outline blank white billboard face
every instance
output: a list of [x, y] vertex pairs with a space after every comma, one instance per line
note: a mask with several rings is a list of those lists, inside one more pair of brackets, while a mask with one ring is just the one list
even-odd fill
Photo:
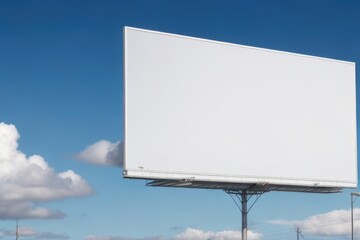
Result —
[[124, 177], [152, 179], [181, 179], [188, 178], [201, 181], [216, 181], [242, 183], [263, 182], [288, 185], [313, 186], [357, 187], [357, 172], [355, 67], [354, 63], [212, 41], [132, 28], [125, 28], [125, 152]]

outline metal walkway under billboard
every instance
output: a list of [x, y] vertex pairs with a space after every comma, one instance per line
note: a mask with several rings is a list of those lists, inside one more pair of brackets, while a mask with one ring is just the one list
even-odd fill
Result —
[[160, 187], [170, 187], [191, 188], [212, 189], [216, 189], [228, 191], [241, 191], [245, 190], [253, 194], [266, 192], [273, 191], [300, 192], [317, 193], [334, 193], [341, 192], [343, 188], [337, 187], [314, 187], [290, 185], [278, 185], [263, 183], [236, 183], [214, 182], [193, 181], [181, 180], [152, 180], [146, 184], [147, 186]]

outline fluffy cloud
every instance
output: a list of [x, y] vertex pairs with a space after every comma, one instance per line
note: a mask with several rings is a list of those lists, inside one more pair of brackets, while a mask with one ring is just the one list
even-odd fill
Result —
[[[218, 232], [208, 231], [204, 231], [197, 229], [192, 228], [188, 228], [183, 232], [170, 239], [173, 240], [241, 240], [241, 231], [222, 231]], [[161, 236], [142, 238], [121, 237], [119, 236], [101, 236], [89, 235], [83, 240], [165, 240], [165, 238]], [[248, 230], [248, 240], [257, 240], [262, 238], [262, 234], [253, 232]]]
[[95, 143], [85, 148], [85, 149], [75, 156], [76, 159], [100, 165], [109, 165], [121, 167], [123, 166], [123, 143], [121, 142], [112, 143], [108, 141], [104, 140]]
[[36, 203], [47, 201], [87, 195], [92, 193], [92, 189], [85, 180], [84, 180], [77, 174], [70, 170], [60, 173], [56, 173], [41, 156], [35, 155], [28, 157], [18, 149], [18, 140], [20, 136], [15, 126], [2, 123], [0, 123], [0, 193], [0, 219], [31, 218], [59, 218], [64, 216], [64, 213], [36, 206]]
[[[32, 237], [38, 239], [69, 239], [69, 236], [61, 234], [59, 234], [48, 232], [38, 232], [34, 229], [30, 227], [21, 227], [20, 229], [19, 227], [18, 233], [20, 237]], [[12, 237], [16, 235], [16, 232], [12, 230], [13, 231], [7, 230], [0, 230], [0, 239], [1, 237], [1, 236]]]
[[46, 218], [48, 219], [61, 218], [65, 216], [65, 214], [59, 210], [55, 211], [48, 209], [34, 206], [34, 204], [24, 199], [25, 200], [13, 201], [0, 201], [0, 219], [14, 219], [18, 218], [22, 219], [37, 218]]
[[[273, 220], [268, 222], [278, 225], [294, 225], [299, 226], [304, 234], [314, 235], [319, 236], [335, 236], [333, 235], [342, 236], [347, 236], [351, 234], [351, 215], [350, 210], [335, 210], [322, 214], [314, 215], [302, 220], [289, 221], [287, 220]], [[360, 209], [356, 208], [354, 211], [354, 232], [360, 231]]]
[[145, 238], [135, 238], [129, 237], [111, 236], [103, 236], [89, 235], [83, 240], [163, 240], [164, 238], [160, 236], [151, 237]]
[[[203, 231], [198, 229], [188, 228], [184, 231], [184, 232], [174, 237], [175, 240], [227, 240], [241, 240], [241, 231], [232, 231], [232, 230], [216, 232], [210, 231]], [[251, 240], [256, 240], [261, 239], [262, 234], [253, 232], [252, 231], [248, 231], [248, 239]]]

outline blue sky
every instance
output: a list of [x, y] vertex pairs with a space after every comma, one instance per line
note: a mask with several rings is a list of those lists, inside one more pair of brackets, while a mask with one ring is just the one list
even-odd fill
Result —
[[[235, 240], [241, 224], [240, 213], [230, 198], [223, 191], [156, 188], [145, 187], [145, 180], [123, 180], [121, 169], [115, 166], [104, 166], [76, 160], [79, 153], [92, 144], [105, 140], [103, 148], [110, 149], [123, 139], [122, 79], [123, 71], [122, 26], [130, 26], [228, 42], [356, 62], [360, 62], [360, 3], [356, 1], [143, 1], [0, 1], [0, 122], [5, 122], [6, 139], [16, 139], [16, 131], [21, 135], [17, 150], [27, 155], [27, 162], [33, 154], [41, 155], [44, 160], [35, 159], [34, 164], [40, 165], [45, 162], [50, 166], [41, 169], [52, 179], [58, 179], [60, 186], [67, 194], [48, 197], [44, 195], [36, 199], [28, 200], [26, 194], [18, 199], [20, 203], [30, 203], [28, 219], [19, 220], [23, 231], [22, 239], [84, 239], [90, 240], [137, 239], [219, 239], [223, 236], [232, 236]], [[328, 234], [327, 239], [346, 239], [350, 229], [346, 219], [350, 205], [350, 192], [355, 190], [347, 190], [339, 194], [268, 193], [261, 197], [249, 215], [249, 230], [262, 235], [261, 239], [292, 239], [296, 236], [293, 225], [303, 226], [305, 239], [322, 239]], [[14, 239], [15, 220], [9, 218], [7, 206], [19, 207], [1, 196], [0, 206], [0, 239]], [[330, 220], [321, 228], [332, 228], [327, 233], [311, 230], [313, 216]], [[59, 180], [67, 170], [71, 170], [75, 190]], [[22, 186], [34, 177], [25, 170], [26, 175], [11, 176]], [[33, 210], [40, 207], [50, 211], [48, 215], [36, 215]], [[42, 190], [54, 195], [52, 188], [45, 183]], [[0, 187], [0, 194], [13, 192], [5, 189], [4, 181]], [[1, 177], [7, 177], [7, 172], [0, 170]], [[75, 182], [76, 176], [81, 176], [82, 182]], [[356, 234], [360, 236], [360, 215], [359, 224]], [[203, 238], [190, 238], [196, 233]], [[18, 172], [18, 165], [13, 164], [13, 168]]]

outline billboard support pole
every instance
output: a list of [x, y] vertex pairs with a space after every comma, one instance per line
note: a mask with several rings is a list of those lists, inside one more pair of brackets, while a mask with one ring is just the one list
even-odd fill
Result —
[[241, 205], [242, 223], [242, 240], [247, 240], [247, 217], [248, 211], [247, 207], [248, 197], [246, 189], [241, 192]]
[[[263, 193], [268, 192], [264, 189], [265, 190], [255, 190], [248, 189], [244, 190], [225, 190], [226, 193], [230, 195], [230, 196], [241, 212], [242, 218], [242, 240], [247, 240], [248, 221], [247, 220], [248, 214], [251, 209]], [[248, 207], [248, 202], [254, 194], [256, 197], [253, 203], [251, 205], [249, 209]], [[232, 196], [235, 195], [238, 201]], [[241, 202], [241, 207], [240, 205], [238, 202]]]

